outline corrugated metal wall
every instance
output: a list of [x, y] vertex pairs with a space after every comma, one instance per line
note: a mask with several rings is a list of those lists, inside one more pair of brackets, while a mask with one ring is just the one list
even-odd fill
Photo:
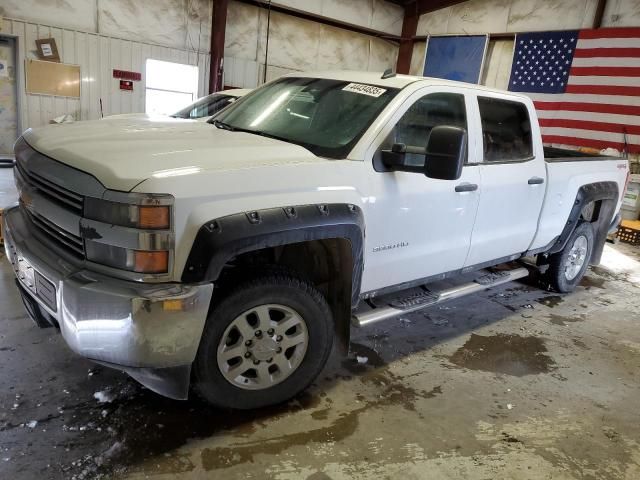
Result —
[[[183, 50], [105, 36], [98, 34], [58, 28], [5, 18], [3, 33], [17, 37], [18, 78], [19, 88], [20, 131], [48, 123], [51, 119], [64, 114], [71, 114], [78, 120], [96, 119], [100, 117], [100, 97], [102, 101], [104, 115], [123, 113], [143, 112], [145, 104], [145, 61], [150, 58], [199, 66], [199, 96], [205, 95], [208, 87], [209, 57], [208, 53]], [[35, 50], [35, 39], [54, 37], [63, 63], [81, 65], [81, 99], [42, 95], [26, 94], [24, 87], [24, 58], [37, 58]], [[119, 81], [112, 76], [112, 69], [130, 70], [142, 73], [142, 80], [134, 83], [133, 92], [119, 90]]]

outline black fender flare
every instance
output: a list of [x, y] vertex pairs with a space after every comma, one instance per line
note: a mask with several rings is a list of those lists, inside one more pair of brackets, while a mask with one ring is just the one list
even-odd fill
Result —
[[596, 218], [593, 222], [595, 238], [594, 247], [591, 259], [591, 264], [598, 264], [601, 258], [607, 234], [615, 213], [615, 209], [619, 198], [619, 188], [616, 182], [611, 181], [597, 182], [581, 186], [578, 191], [568, 218], [562, 232], [551, 248], [546, 253], [553, 254], [561, 251], [564, 249], [569, 238], [577, 226], [584, 207], [593, 202], [601, 201], [599, 209], [595, 214]]
[[193, 283], [217, 280], [224, 266], [233, 258], [241, 254], [263, 249], [308, 241], [330, 239], [346, 239], [350, 243], [353, 262], [351, 304], [356, 305], [359, 299], [363, 265], [364, 217], [360, 208], [352, 204], [332, 203], [279, 207], [234, 214], [208, 221], [200, 227], [193, 244], [182, 274], [182, 282]]

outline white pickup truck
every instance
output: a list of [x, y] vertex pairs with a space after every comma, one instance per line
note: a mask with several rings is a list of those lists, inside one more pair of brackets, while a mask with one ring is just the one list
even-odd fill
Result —
[[[608, 231], [615, 227], [629, 169], [625, 159], [589, 156], [543, 148], [534, 106], [527, 96], [437, 79], [388, 74], [333, 72], [288, 75], [258, 88], [207, 123], [128, 118], [50, 126], [26, 131], [16, 144], [15, 178], [20, 194], [19, 205], [4, 211], [6, 253], [13, 265], [26, 308], [37, 324], [58, 326], [69, 347], [84, 357], [125, 371], [152, 390], [173, 398], [186, 399], [191, 385], [211, 404], [237, 408], [252, 408], [284, 401], [307, 387], [322, 370], [336, 340], [342, 352], [348, 347], [350, 327], [367, 325], [522, 277], [532, 268], [541, 268], [553, 289], [568, 293], [579, 283], [589, 263], [598, 263]], [[526, 268], [513, 262], [523, 257], [538, 257]], [[455, 286], [436, 287], [443, 278]]]

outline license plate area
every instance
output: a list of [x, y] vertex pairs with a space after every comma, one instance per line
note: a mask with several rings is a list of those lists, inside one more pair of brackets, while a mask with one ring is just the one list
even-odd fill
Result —
[[47, 279], [41, 274], [23, 257], [18, 252], [10, 243], [7, 247], [7, 253], [16, 275], [21, 285], [36, 296], [40, 300], [51, 310], [57, 312], [56, 288], [54, 284]]

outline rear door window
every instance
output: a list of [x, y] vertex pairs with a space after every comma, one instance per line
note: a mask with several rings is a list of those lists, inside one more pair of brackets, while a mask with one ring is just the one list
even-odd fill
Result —
[[486, 97], [478, 97], [479, 106], [483, 135], [484, 162], [516, 162], [529, 160], [533, 158], [533, 151], [530, 119], [527, 107], [523, 103]]

